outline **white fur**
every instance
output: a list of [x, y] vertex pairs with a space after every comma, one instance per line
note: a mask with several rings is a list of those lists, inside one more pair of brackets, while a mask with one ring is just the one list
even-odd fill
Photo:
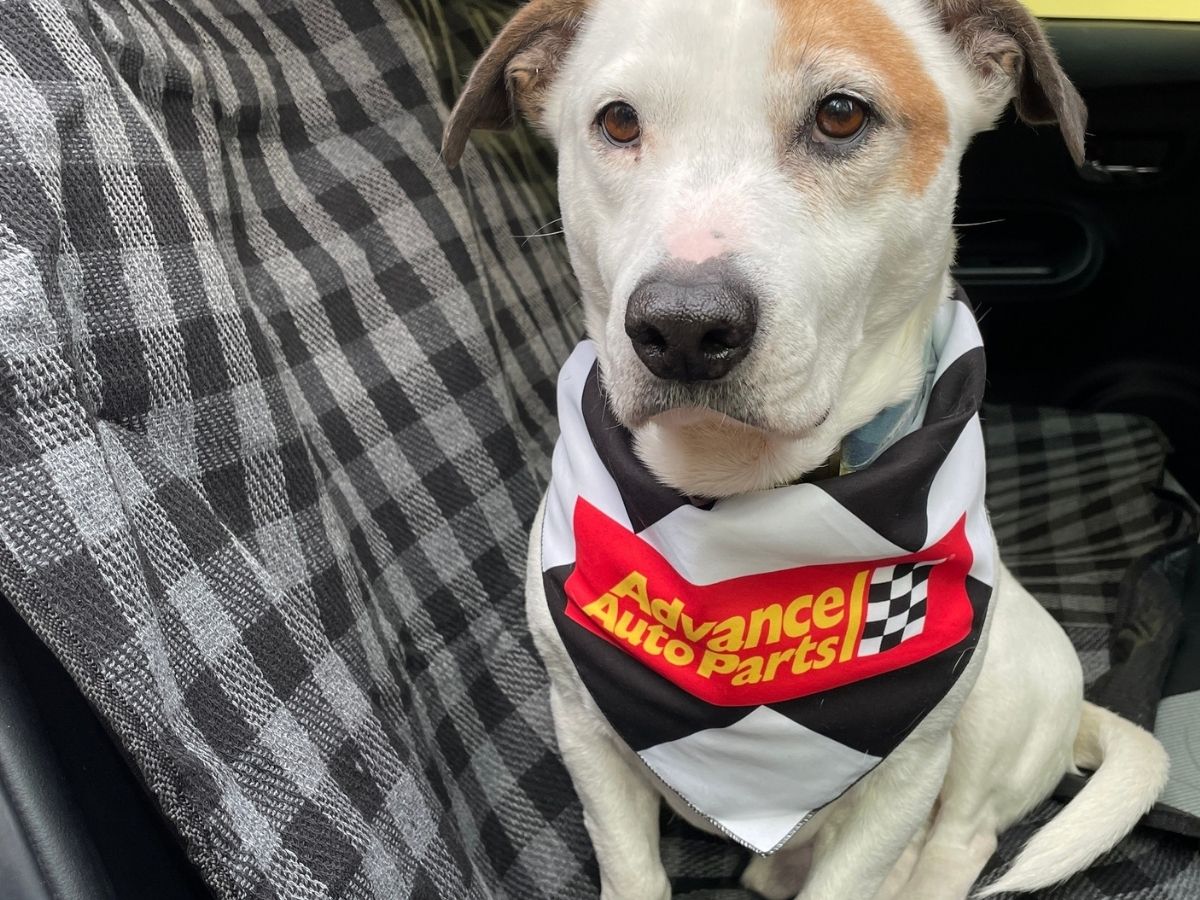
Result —
[[[638, 453], [659, 479], [690, 494], [719, 497], [784, 484], [823, 464], [850, 431], [917, 389], [933, 310], [951, 291], [952, 220], [959, 160], [972, 135], [991, 124], [1009, 98], [981, 86], [922, 0], [879, 0], [913, 45], [946, 105], [950, 127], [945, 157], [931, 182], [916, 196], [895, 185], [901, 137], [890, 131], [853, 165], [816, 167], [799, 179], [780, 166], [776, 123], [838, 88], [871, 89], [885, 105], [888, 89], [866, 59], [842, 52], [816, 55], [799, 72], [780, 73], [771, 61], [781, 19], [772, 0], [596, 0], [548, 94], [542, 125], [558, 146], [564, 228], [614, 412], [634, 431]], [[1131, 724], [1083, 704], [1080, 665], [1062, 630], [1000, 565], [989, 630], [954, 689], [885, 762], [801, 829], [783, 852], [751, 864], [745, 882], [769, 897], [815, 900], [963, 900], [996, 846], [997, 835], [1047, 796], [1064, 773], [1080, 763], [1100, 771], [1076, 801], [1036, 837], [995, 890], [1032, 889], [1065, 878], [1117, 842], [1155, 798], [1165, 779], [1166, 759], [1158, 742]], [[658, 790], [632, 752], [616, 737], [580, 682], [550, 619], [542, 586], [539, 512], [530, 547], [527, 588], [530, 628], [550, 674], [554, 717], [560, 747], [584, 806], [585, 821], [599, 860], [604, 900], [662, 900], [670, 891], [658, 854]], [[720, 390], [674, 413], [643, 414], [657, 387], [623, 332], [625, 304], [638, 281], [669, 257], [695, 261], [729, 251], [760, 294], [760, 323], [753, 350]], [[597, 142], [593, 125], [598, 109], [618, 98], [634, 105], [642, 119], [643, 147], [618, 152]], [[676, 812], [703, 828], [705, 824], [668, 793]]]
[[[816, 104], [827, 85], [872, 85], [877, 79], [855, 58], [825, 53], [798, 76], [774, 72], [771, 60], [780, 20], [769, 0], [599, 0], [550, 94], [543, 126], [557, 142], [564, 227], [572, 260], [584, 291], [589, 335], [596, 341], [615, 412], [638, 431], [639, 452], [667, 484], [718, 497], [789, 480], [825, 462], [846, 433], [914, 391], [920, 376], [920, 352], [933, 310], [948, 292], [947, 271], [954, 247], [951, 227], [958, 161], [973, 129], [963, 124], [954, 129], [936, 182], [916, 198], [886, 183], [897, 160], [897, 142], [878, 141], [872, 159], [854, 168], [848, 184], [829, 184], [831, 175], [811, 166], [823, 191], [799, 191], [790, 173], [781, 170], [771, 113]], [[695, 246], [686, 234], [716, 230], [761, 294], [760, 324], [754, 352], [724, 381], [760, 429], [752, 437], [722, 415], [692, 428], [665, 428], [638, 415], [638, 404], [655, 383], [624, 334], [624, 310], [632, 289], [680, 244]], [[613, 99], [625, 99], [637, 108], [646, 131], [646, 148], [635, 161], [627, 154], [598, 152], [589, 125], [597, 110]], [[948, 87], [951, 123], [971, 118], [957, 97], [973, 97], [966, 74], [945, 40], [936, 41], [923, 8], [907, 2], [890, 11], [897, 19], [924, 24], [931, 75]], [[849, 204], [834, 204], [834, 192], [853, 196]]]

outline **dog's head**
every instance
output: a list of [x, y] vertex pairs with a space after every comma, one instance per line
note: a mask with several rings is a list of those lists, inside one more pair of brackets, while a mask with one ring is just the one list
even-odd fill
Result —
[[444, 153], [451, 165], [460, 158], [472, 128], [504, 126], [523, 113], [557, 145], [564, 229], [613, 411], [635, 433], [641, 454], [662, 479], [685, 491], [716, 496], [787, 482], [823, 463], [846, 433], [917, 388], [930, 316], [949, 290], [947, 273], [954, 249], [952, 222], [960, 158], [973, 134], [990, 127], [1011, 100], [1029, 122], [1058, 122], [1074, 157], [1082, 159], [1085, 111], [1036, 21], [1017, 0], [533, 0], [519, 11], [475, 67], [446, 127]]

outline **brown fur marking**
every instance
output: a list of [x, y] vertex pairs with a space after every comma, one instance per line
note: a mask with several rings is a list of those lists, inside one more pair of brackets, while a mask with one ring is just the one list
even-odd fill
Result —
[[499, 129], [513, 126], [517, 112], [535, 119], [540, 116], [550, 79], [570, 44], [592, 0], [531, 0], [516, 13], [476, 64], [449, 117], [443, 135], [443, 156], [450, 166], [456, 165], [464, 152], [471, 132], [476, 128]]
[[908, 131], [904, 185], [909, 193], [919, 196], [928, 187], [943, 162], [949, 142], [948, 111], [943, 97], [926, 70], [913, 43], [873, 0], [777, 0], [783, 24], [776, 52], [777, 64], [788, 69], [798, 68], [806, 58], [823, 50], [846, 51], [868, 61], [892, 90], [892, 101]]

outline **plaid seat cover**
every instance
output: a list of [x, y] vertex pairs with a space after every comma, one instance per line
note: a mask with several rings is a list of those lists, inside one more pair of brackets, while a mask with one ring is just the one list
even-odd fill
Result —
[[[379, 0], [3, 0], [0, 4], [0, 590], [56, 653], [123, 746], [218, 897], [590, 898], [597, 878], [574, 794], [553, 750], [544, 676], [523, 625], [521, 587], [526, 531], [548, 470], [555, 370], [579, 335], [579, 309], [560, 245], [521, 239], [541, 227], [513, 182], [471, 153], [461, 174], [448, 174], [437, 155], [442, 113], [434, 79], [399, 6]], [[1144, 487], [1162, 465], [1162, 444], [1151, 428], [1129, 419], [1041, 415], [1010, 420], [994, 412], [991, 432], [997, 529], [1018, 570], [1070, 621], [1093, 675], [1101, 667], [1105, 616], [1125, 561], [1175, 528]], [[1143, 833], [1059, 896], [1194, 897], [1200, 874], [1191, 846]], [[729, 848], [671, 825], [664, 851], [681, 895], [723, 896], [742, 860]]]

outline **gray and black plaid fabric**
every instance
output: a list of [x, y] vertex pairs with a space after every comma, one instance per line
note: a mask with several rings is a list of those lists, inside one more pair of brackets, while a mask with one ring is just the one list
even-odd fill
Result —
[[519, 240], [538, 229], [511, 183], [472, 156], [453, 178], [438, 157], [441, 123], [430, 71], [398, 6], [354, 0], [284, 3], [7, 0], [0, 4], [0, 589], [55, 651], [122, 743], [220, 897], [555, 897], [587, 894], [586, 841], [554, 754], [542, 675], [521, 624], [525, 538], [547, 467], [556, 368], [580, 333], [561, 245]]
[[[527, 528], [548, 470], [555, 371], [580, 334], [578, 307], [560, 244], [521, 240], [539, 229], [516, 186], [474, 154], [453, 177], [437, 157], [442, 112], [432, 76], [400, 9], [383, 0], [5, 0], [0, 1], [0, 590], [56, 653], [121, 743], [220, 898], [593, 898], [596, 874], [576, 799], [554, 752], [544, 678], [523, 625], [522, 575]], [[1144, 488], [1161, 466], [1161, 441], [1140, 423], [1045, 416], [1000, 421], [994, 413], [996, 518], [1017, 569], [1076, 624], [1094, 673], [1118, 563], [1168, 535], [1171, 524]], [[1122, 846], [1138, 863], [1054, 896], [1194, 897], [1198, 865], [1178, 842], [1145, 834]], [[669, 823], [664, 852], [682, 895], [728, 896], [740, 858], [725, 846]], [[1042, 458], [1059, 474], [1040, 484]]]

